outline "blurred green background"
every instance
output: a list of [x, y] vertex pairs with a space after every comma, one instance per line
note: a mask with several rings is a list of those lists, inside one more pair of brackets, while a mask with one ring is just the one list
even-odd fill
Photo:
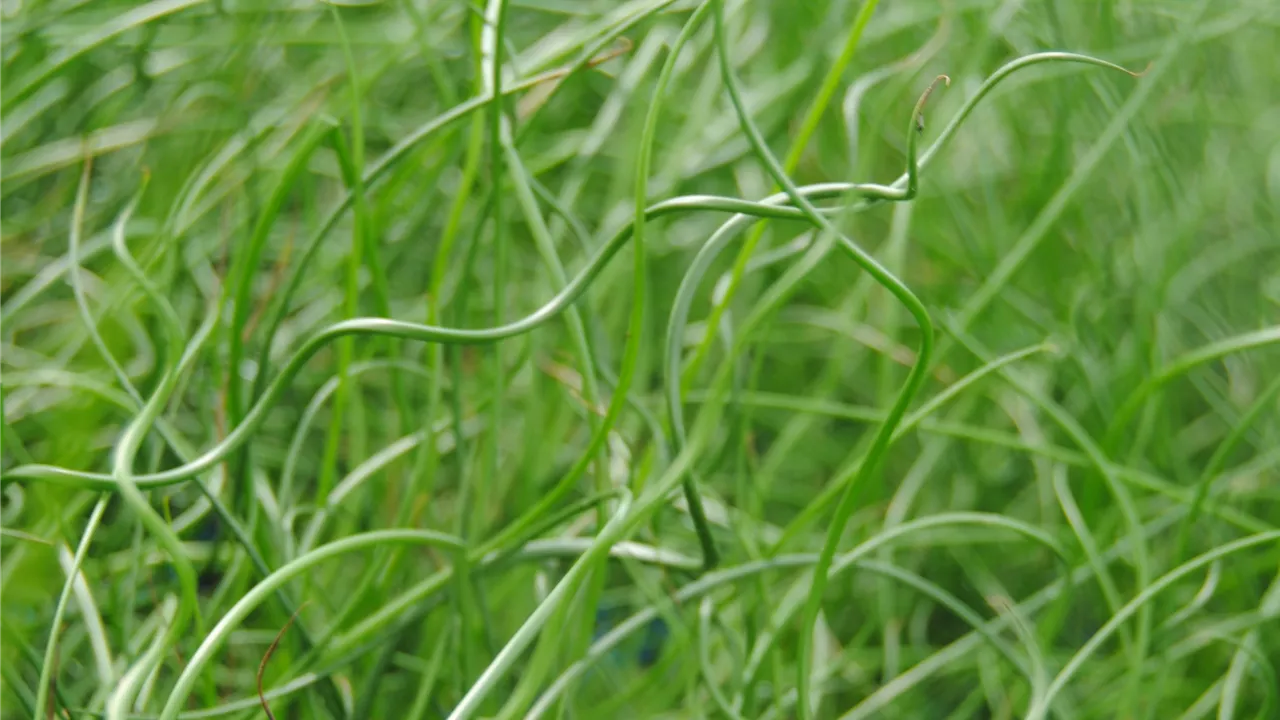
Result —
[[[795, 183], [890, 182], [903, 171], [914, 102], [937, 74], [950, 76], [925, 109], [920, 144], [928, 148], [992, 72], [1021, 56], [1051, 50], [1084, 53], [1146, 73], [1137, 78], [1081, 62], [1046, 62], [1015, 71], [984, 98], [922, 170], [919, 196], [833, 215], [835, 225], [912, 288], [938, 326], [938, 347], [911, 409], [926, 408], [859, 487], [839, 548], [897, 537], [831, 578], [813, 629], [800, 611], [838, 498], [916, 362], [921, 331], [893, 296], [800, 219], [770, 220], [741, 235], [692, 284], [691, 318], [672, 349], [684, 380], [665, 371], [672, 307], [695, 256], [728, 215], [697, 208], [647, 222], [640, 288], [630, 245], [597, 272], [589, 261], [634, 218], [647, 112], [659, 102], [644, 195], [652, 203], [696, 195], [760, 200], [779, 189], [729, 100], [710, 17], [700, 22], [655, 101], [657, 75], [697, 2], [593, 0], [314, 2], [4, 0], [0, 141], [0, 384], [3, 390], [0, 669], [4, 717], [158, 717], [164, 708], [263, 718], [257, 688], [272, 690], [275, 717], [519, 717], [530, 711], [573, 718], [821, 717], [826, 718], [1280, 718], [1280, 474], [1280, 61], [1280, 3], [1185, 0], [725, 0], [725, 44], [751, 117]], [[722, 560], [705, 575], [687, 502], [676, 492], [636, 523], [610, 559], [583, 554], [628, 487], [644, 502], [684, 444], [663, 393], [679, 385], [691, 434], [688, 457]], [[429, 344], [379, 330], [314, 346], [308, 340], [348, 317], [385, 317], [452, 328], [488, 329], [533, 313], [588, 269], [589, 286], [570, 311], [497, 344]], [[118, 479], [178, 467], [210, 448], [227, 448], [191, 478], [131, 495]], [[481, 676], [537, 608], [544, 638], [494, 677]], [[137, 453], [112, 470], [127, 429], [153, 397], [157, 417], [137, 426]], [[424, 548], [376, 534], [391, 528], [431, 529], [451, 537]], [[494, 37], [500, 35], [504, 102], [488, 102]], [[364, 536], [369, 544], [304, 568], [320, 547]], [[566, 597], [547, 596], [579, 557], [587, 578]], [[253, 594], [264, 573], [297, 566], [280, 593]], [[181, 695], [183, 672], [208, 637], [217, 645]], [[113, 483], [61, 477], [34, 465], [117, 475]], [[810, 678], [809, 707], [796, 707], [797, 672]]]

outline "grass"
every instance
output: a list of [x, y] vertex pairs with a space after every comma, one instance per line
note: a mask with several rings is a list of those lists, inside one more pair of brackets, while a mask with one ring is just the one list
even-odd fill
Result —
[[1074, 3], [605, 0], [293, 4], [158, 0], [142, 3], [49, 1], [3, 6], [0, 460], [0, 714], [5, 718], [1003, 718], [1268, 718], [1280, 713], [1280, 513], [1274, 488], [1280, 461], [1280, 107], [1271, 96], [1280, 12], [1265, 0]]

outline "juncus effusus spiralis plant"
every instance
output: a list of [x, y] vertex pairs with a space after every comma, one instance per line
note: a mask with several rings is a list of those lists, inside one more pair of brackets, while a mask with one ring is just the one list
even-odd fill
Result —
[[[3, 284], [3, 692], [5, 717], [760, 717], [1266, 717], [1275, 711], [1276, 519], [1267, 502], [1276, 439], [1274, 161], [1280, 135], [1257, 91], [1273, 73], [1246, 57], [1274, 44], [1268, 5], [1180, 3], [1166, 14], [1109, 4], [1011, 13], [1000, 4], [836, 2], [337, 3], [303, 8], [160, 0], [150, 3], [16, 8], [6, 20]], [[1192, 82], [1199, 66], [1222, 86]]]

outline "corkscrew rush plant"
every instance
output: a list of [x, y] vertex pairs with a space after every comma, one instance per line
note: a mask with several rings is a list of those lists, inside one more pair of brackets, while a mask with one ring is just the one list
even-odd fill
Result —
[[[1232, 503], [1274, 474], [1274, 381], [1250, 396], [1252, 365], [1280, 341], [1275, 326], [1243, 331], [1214, 311], [1162, 315], [1147, 359], [1123, 339], [1101, 349], [1081, 337], [1045, 339], [1060, 318], [1008, 282], [1084, 181], [1074, 176], [975, 294], [940, 290], [944, 253], [890, 261], [876, 251], [883, 203], [950, 203], [959, 171], [942, 159], [1024, 162], [986, 143], [979, 107], [999, 87], [1022, 103], [1031, 83], [1089, 82], [1099, 107], [1128, 109], [1086, 157], [1091, 172], [1133, 115], [1122, 84], [1061, 78], [1092, 67], [1138, 76], [1118, 63], [1005, 38], [1018, 57], [977, 76], [984, 50], [941, 75], [912, 72], [956, 30], [911, 34], [926, 45], [859, 90], [856, 106], [895, 119], [882, 136], [906, 165], [893, 182], [809, 182], [814, 175], [853, 171], [805, 155], [844, 72], [887, 38], [878, 18], [933, 32], [935, 15], [878, 15], [875, 1], [850, 16], [834, 66], [809, 58], [822, 82], [790, 152], [778, 159], [780, 86], [756, 62], [775, 16], [737, 1], [635, 0], [591, 12], [490, 0], [481, 8], [324, 9], [319, 46], [337, 62], [225, 143], [202, 148], [181, 185], [163, 165], [122, 173], [106, 144], [70, 161], [43, 147], [2, 190], [25, 214], [6, 237], [43, 232], [21, 188], [77, 170], [63, 259], [4, 295], [3, 523], [28, 522], [5, 537], [4, 594], [19, 593], [46, 537], [59, 554], [46, 615], [4, 614], [4, 716], [247, 717], [258, 711], [321, 717], [580, 717], [670, 712], [729, 717], [872, 718], [899, 702], [903, 712], [1088, 717], [1105, 707], [1153, 718], [1175, 706], [1195, 717], [1275, 710], [1271, 622], [1280, 610], [1280, 576], [1260, 587], [1280, 540], [1265, 502]], [[22, 76], [1, 104], [29, 127], [70, 93], [68, 69], [117, 46], [139, 55], [131, 81], [157, 87], [192, 69], [165, 54], [173, 38], [148, 29], [197, 15], [217, 33], [255, 15], [231, 4], [153, 2], [117, 19], [82, 48], [14, 59]], [[416, 70], [431, 79], [433, 116], [380, 114], [401, 50], [366, 61], [386, 38], [368, 30], [383, 9], [413, 20]], [[566, 159], [588, 133], [571, 129], [556, 98], [589, 91], [635, 115], [627, 154], [609, 145], [578, 165]], [[786, 389], [778, 378], [861, 344], [886, 360], [873, 370], [854, 355], [830, 387], [880, 386], [876, 407]], [[87, 433], [71, 453], [37, 419], [82, 393], [127, 419], [118, 431]], [[1225, 654], [1227, 671], [1201, 686], [1142, 691], [1160, 667]], [[774, 430], [803, 415], [830, 434], [822, 449], [769, 461]], [[928, 690], [946, 665], [971, 662], [983, 681], [958, 696]], [[1131, 65], [1218, 37], [1213, 24], [1116, 60]], [[1005, 315], [1005, 291], [1027, 326], [987, 348], [983, 313]], [[876, 326], [871, 287], [907, 312], [914, 327]], [[519, 18], [564, 12], [562, 27], [532, 42]], [[10, 32], [23, 43], [59, 40], [32, 14]], [[660, 621], [663, 630], [630, 665], [617, 648]], [[75, 330], [55, 326], [57, 278], [68, 282]], [[1254, 603], [1217, 573], [1235, 561], [1263, 599]], [[1112, 354], [1144, 370], [1137, 383], [1099, 370]], [[630, 614], [600, 628], [598, 608], [617, 593]], [[470, 38], [475, 57], [434, 53], [452, 35]], [[701, 292], [722, 268], [706, 322], [693, 320]], [[225, 248], [196, 232], [219, 207]], [[405, 272], [433, 231], [429, 272]], [[1107, 509], [1077, 479], [1099, 479], [1115, 500]], [[798, 227], [808, 234], [768, 252], [761, 241]], [[887, 588], [876, 603], [842, 605], [865, 587]], [[1062, 108], [1046, 101], [1027, 120], [1049, 124]], [[957, 234], [985, 225], [958, 205]], [[1148, 152], [1142, 130], [1124, 136], [1130, 152]], [[894, 236], [911, 243], [907, 215], [894, 217]], [[1166, 333], [1185, 320], [1197, 341]], [[1044, 482], [993, 487], [1027, 473]], [[164, 149], [168, 127], [143, 141]], [[1094, 318], [1086, 296], [1070, 312]], [[995, 412], [1015, 431], [987, 428]], [[1181, 590], [1208, 571], [1194, 598]], [[123, 176], [142, 183], [114, 196]], [[1168, 399], [1189, 384], [1196, 400]]]
[[[631, 238], [635, 224], [629, 224], [611, 237], [568, 284], [545, 304], [523, 318], [495, 328], [477, 329], [444, 328], [378, 317], [358, 318], [335, 323], [305, 341], [267, 385], [260, 399], [253, 404], [241, 424], [231, 430], [223, 441], [182, 466], [159, 472], [134, 475], [132, 479], [140, 488], [159, 487], [180, 482], [208, 470], [247, 441], [302, 367], [322, 348], [343, 336], [382, 335], [424, 342], [470, 345], [487, 344], [522, 335], [554, 318], [582, 295], [614, 256]], [[1022, 57], [999, 69], [965, 104], [930, 148], [923, 152], [910, 171], [890, 185], [827, 184], [804, 187], [807, 194], [830, 198], [850, 194], [870, 197], [903, 199], [918, 169], [931, 160], [979, 102], [1000, 81], [1016, 70], [1040, 63], [1058, 61], [1087, 63], [1129, 72], [1106, 61], [1075, 53], [1049, 52]], [[693, 195], [674, 198], [651, 205], [643, 212], [646, 220], [674, 213], [698, 210], [745, 215], [758, 218], [795, 219], [822, 217], [810, 204], [812, 216], [804, 210], [767, 202], [755, 202], [720, 196]], [[25, 479], [64, 483], [89, 489], [112, 489], [115, 485], [110, 474], [85, 472], [45, 465], [29, 465], [15, 468], [5, 474], [6, 481]], [[377, 178], [378, 171], [366, 172], [366, 184]], [[468, 110], [474, 111], [480, 103], [468, 102]], [[458, 118], [464, 113], [450, 111], [450, 119]], [[909, 125], [914, 131], [916, 114]], [[381, 162], [375, 169], [385, 172]], [[797, 188], [797, 197], [804, 197]]]
[[[223, 442], [185, 465], [166, 472], [131, 477], [115, 474], [108, 476], [44, 466], [20, 467], [8, 473], [8, 477], [64, 481], [98, 489], [116, 489], [128, 493], [127, 487], [159, 486], [183, 481], [213, 467], [251, 435], [292, 378], [322, 346], [345, 335], [381, 334], [428, 342], [479, 343], [492, 342], [524, 333], [550, 319], [571, 304], [634, 231], [630, 232], [621, 232], [564, 291], [537, 312], [505, 327], [488, 330], [467, 330], [436, 328], [382, 318], [367, 318], [337, 323], [311, 339], [292, 357], [268, 388], [262, 399], [249, 411], [241, 425], [232, 430]], [[681, 197], [647, 209], [639, 217], [673, 211], [693, 209], [748, 212], [755, 217], [804, 217], [825, 229], [832, 227], [791, 182], [779, 173], [779, 181], [790, 186], [787, 199], [804, 203], [805, 209], [796, 210], [722, 198]], [[916, 194], [915, 130], [928, 95], [927, 90], [913, 112], [908, 127], [909, 163], [905, 187], [900, 191], [888, 186], [866, 185], [819, 187], [817, 192], [833, 196], [857, 194], [865, 197], [908, 200]], [[873, 451], [881, 454], [921, 379], [918, 369], [902, 399], [892, 412], [897, 417], [882, 424], [880, 447], [873, 447]], [[907, 289], [882, 270], [878, 270], [885, 282], [897, 287], [908, 300], [903, 303], [917, 308], [926, 339], [932, 336], [932, 325], [923, 307]], [[829, 540], [819, 561], [812, 597], [820, 598], [821, 578], [833, 558], [835, 543]], [[1106, 65], [1101, 61], [1084, 56], [1056, 53], [1036, 58], [1022, 58], [1019, 64], [1024, 67], [1034, 61], [1075, 60]], [[572, 487], [558, 487], [543, 500], [546, 505], [552, 504]], [[916, 368], [927, 365], [929, 340], [925, 340]], [[812, 600], [806, 610], [805, 622], [811, 625], [816, 614], [816, 601]], [[837, 510], [837, 518], [851, 514], [851, 501], [842, 501]], [[828, 534], [838, 541], [842, 528], [838, 519]], [[869, 256], [855, 249], [855, 256], [871, 263], [870, 267], [879, 268]], [[876, 456], [870, 454], [862, 466], [864, 474]], [[726, 84], [736, 96], [735, 82]], [[801, 708], [808, 692], [801, 691]], [[699, 530], [702, 536], [709, 537], [709, 530]], [[843, 237], [848, 248], [857, 248]], [[698, 269], [709, 262], [704, 261], [694, 266]], [[678, 389], [678, 381], [667, 385]], [[680, 404], [676, 401], [670, 405], [674, 410]]]

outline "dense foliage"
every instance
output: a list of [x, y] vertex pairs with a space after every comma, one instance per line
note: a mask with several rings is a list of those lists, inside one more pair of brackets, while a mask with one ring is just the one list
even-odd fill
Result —
[[5, 718], [516, 718], [1265, 718], [1280, 715], [1280, 495], [1280, 95], [1280, 6], [1273, 1], [719, 0], [395, 0], [333, 4], [207, 0], [14, 0], [3, 8], [2, 310], [0, 714]]

